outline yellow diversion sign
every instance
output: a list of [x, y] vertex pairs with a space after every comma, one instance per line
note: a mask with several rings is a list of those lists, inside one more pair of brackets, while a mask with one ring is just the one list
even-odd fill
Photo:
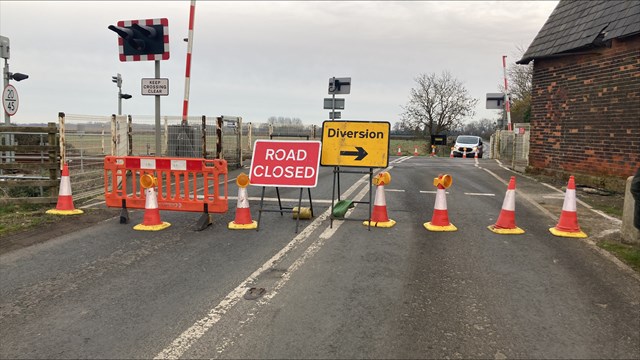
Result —
[[390, 122], [347, 121], [323, 121], [322, 137], [321, 166], [334, 166], [384, 168], [388, 166], [389, 152], [389, 144]]

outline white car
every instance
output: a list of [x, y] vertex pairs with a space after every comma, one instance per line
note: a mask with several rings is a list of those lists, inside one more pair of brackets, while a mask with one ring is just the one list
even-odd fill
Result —
[[467, 158], [471, 157], [474, 158], [477, 150], [478, 158], [482, 158], [483, 154], [483, 143], [481, 138], [477, 136], [467, 135], [461, 135], [456, 138], [456, 140], [453, 151], [453, 157], [462, 157], [465, 152]]

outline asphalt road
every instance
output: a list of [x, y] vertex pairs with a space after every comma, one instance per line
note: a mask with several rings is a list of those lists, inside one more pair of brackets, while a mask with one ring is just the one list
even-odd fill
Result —
[[[329, 221], [333, 169], [321, 168], [319, 185], [312, 190], [314, 219], [302, 220], [297, 234], [291, 214], [263, 213], [259, 230], [227, 230], [227, 223], [235, 218], [235, 183], [229, 184], [230, 210], [226, 215], [214, 214], [214, 225], [201, 232], [193, 231], [197, 213], [162, 212], [162, 219], [173, 226], [158, 232], [135, 231], [132, 226], [142, 221], [142, 211], [131, 211], [131, 224], [120, 225], [117, 218], [26, 248], [0, 255], [0, 358], [499, 358], [640, 358], [640, 278], [590, 245], [588, 241], [555, 237], [547, 229], [557, 223], [563, 193], [501, 168], [495, 160], [415, 157], [392, 157], [390, 164], [391, 183], [384, 188], [388, 214], [397, 224], [391, 228], [368, 228], [359, 221]], [[453, 184], [446, 195], [450, 220], [459, 230], [455, 232], [428, 232], [422, 224], [431, 220], [435, 199], [433, 178], [442, 172], [453, 176]], [[521, 235], [497, 235], [485, 228], [497, 220], [510, 176], [517, 176], [516, 223], [527, 232]], [[341, 174], [341, 198], [368, 201], [368, 174]], [[611, 221], [579, 205], [580, 225], [592, 236], [607, 229]], [[261, 188], [249, 187], [252, 216], [256, 219]], [[360, 204], [346, 216], [351, 219], [366, 218], [368, 206]], [[296, 199], [300, 189], [280, 188], [282, 198]], [[275, 191], [267, 188], [267, 197], [273, 198]], [[303, 205], [309, 201], [304, 190]]]

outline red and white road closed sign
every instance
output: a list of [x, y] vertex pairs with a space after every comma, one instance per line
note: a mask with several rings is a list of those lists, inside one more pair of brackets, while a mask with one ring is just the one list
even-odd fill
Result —
[[321, 141], [288, 141], [266, 140], [256, 140], [254, 146], [250, 174], [250, 184], [257, 186], [292, 187], [315, 187], [317, 184], [321, 145]]

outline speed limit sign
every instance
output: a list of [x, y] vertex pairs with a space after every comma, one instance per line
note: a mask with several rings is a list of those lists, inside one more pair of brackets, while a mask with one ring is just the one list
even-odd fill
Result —
[[16, 89], [13, 85], [9, 84], [4, 89], [2, 95], [3, 106], [6, 113], [10, 116], [15, 115], [17, 111], [19, 105], [19, 101], [18, 94]]

